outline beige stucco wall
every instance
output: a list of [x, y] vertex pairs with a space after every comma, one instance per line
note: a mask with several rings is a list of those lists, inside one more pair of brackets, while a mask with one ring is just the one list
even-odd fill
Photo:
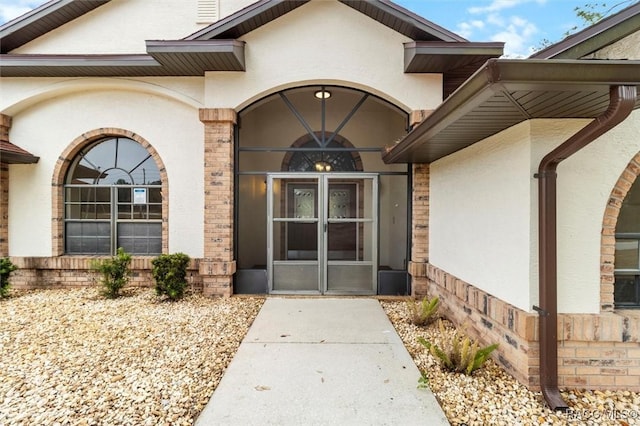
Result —
[[10, 136], [12, 142], [40, 157], [40, 161], [34, 165], [10, 165], [9, 231], [10, 256], [48, 256], [52, 255], [51, 242], [51, 182], [56, 161], [65, 149], [77, 138], [88, 131], [106, 127], [121, 128], [136, 133], [148, 141], [155, 148], [165, 164], [169, 181], [169, 248], [171, 252], [182, 251], [194, 257], [202, 257], [202, 215], [193, 212], [203, 212], [203, 130], [198, 118], [198, 110], [180, 102], [148, 93], [124, 91], [112, 89], [106, 91], [101, 89], [71, 93], [42, 101], [14, 115]]
[[604, 48], [599, 51], [584, 58], [586, 59], [619, 59], [636, 60], [640, 59], [640, 31], [628, 36], [611, 45]]
[[529, 310], [531, 301], [530, 270], [530, 171], [529, 123], [522, 123], [493, 137], [432, 163], [430, 169], [429, 261], [434, 265], [524, 310]]
[[286, 88], [316, 83], [335, 84], [362, 89], [380, 96], [403, 108], [408, 112], [415, 109], [434, 109], [442, 100], [442, 82], [440, 74], [403, 74], [403, 43], [411, 40], [338, 1], [312, 1], [240, 38], [247, 43], [245, 52], [247, 69], [246, 73], [224, 72], [206, 73], [207, 83], [205, 101], [208, 108], [227, 107], [240, 109], [270, 93]]
[[[587, 124], [590, 120], [534, 120], [521, 124], [431, 164], [430, 211], [430, 263], [523, 310], [532, 311], [531, 306], [538, 303], [538, 182], [533, 176], [545, 155]], [[609, 195], [628, 162], [640, 149], [640, 112], [634, 112], [627, 120], [558, 166], [558, 310], [564, 313], [598, 313], [600, 306], [600, 266], [602, 222]]]

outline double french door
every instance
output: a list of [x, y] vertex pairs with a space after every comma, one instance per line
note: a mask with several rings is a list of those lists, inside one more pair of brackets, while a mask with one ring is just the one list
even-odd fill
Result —
[[267, 244], [269, 292], [274, 293], [351, 294], [375, 294], [377, 287], [377, 270], [378, 236], [377, 215], [378, 179], [376, 174], [333, 173], [301, 174], [292, 173], [288, 174], [268, 174], [267, 179], [267, 207], [268, 213]]

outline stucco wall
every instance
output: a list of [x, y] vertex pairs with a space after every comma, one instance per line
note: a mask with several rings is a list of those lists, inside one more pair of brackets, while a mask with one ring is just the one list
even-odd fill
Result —
[[68, 146], [85, 132], [105, 127], [120, 128], [134, 132], [144, 138], [155, 148], [165, 164], [169, 181], [169, 248], [171, 252], [182, 251], [194, 257], [201, 257], [203, 252], [202, 224], [203, 198], [203, 128], [198, 119], [198, 110], [181, 103], [147, 93], [112, 90], [107, 91], [101, 90], [71, 93], [43, 101], [14, 115], [10, 136], [13, 142], [40, 157], [40, 161], [35, 165], [10, 165], [9, 234], [11, 256], [48, 256], [52, 255], [51, 240], [51, 181], [57, 159]]
[[595, 53], [586, 57], [586, 59], [621, 59], [636, 60], [640, 59], [640, 31], [639, 31], [624, 38], [611, 45], [606, 47]]
[[434, 109], [442, 100], [442, 82], [440, 74], [403, 74], [403, 43], [411, 40], [368, 17], [336, 1], [313, 1], [242, 37], [247, 43], [245, 52], [247, 73], [221, 72], [207, 73], [206, 106], [211, 108], [226, 107], [241, 109], [254, 101], [280, 89], [321, 82], [327, 84], [338, 84], [362, 89], [378, 95], [409, 111], [416, 109]]
[[[558, 274], [559, 278], [558, 299], [559, 311], [569, 313], [598, 313], [600, 305], [600, 262], [602, 222], [609, 195], [629, 161], [640, 151], [640, 112], [635, 111], [628, 119], [562, 163], [558, 169]], [[555, 145], [547, 135], [555, 131], [557, 135], [567, 128], [566, 124], [559, 124], [553, 128], [544, 120], [533, 122], [534, 147], [538, 148], [533, 155], [533, 164], [542, 157], [543, 152]]]
[[145, 40], [160, 40], [181, 39], [205, 26], [197, 23], [197, 0], [156, 0], [152, 2], [145, 0], [112, 0], [112, 1], [54, 30], [43, 36], [12, 51], [12, 53], [71, 54], [87, 53], [91, 54], [110, 53], [146, 53]]
[[[431, 164], [430, 213], [430, 263], [521, 309], [531, 312], [532, 305], [538, 303], [538, 182], [533, 177], [543, 157], [589, 122], [589, 120], [534, 120], [514, 127]], [[629, 119], [559, 165], [558, 170], [558, 308], [560, 313], [598, 313], [600, 305], [600, 266], [602, 222], [609, 195], [628, 162], [640, 149], [640, 112], [634, 112]]]
[[430, 169], [430, 182], [429, 259], [430, 263], [465, 281], [472, 283], [483, 290], [524, 310], [529, 310], [531, 304], [529, 243], [530, 217], [530, 168], [529, 123], [522, 123], [493, 137], [432, 163]]

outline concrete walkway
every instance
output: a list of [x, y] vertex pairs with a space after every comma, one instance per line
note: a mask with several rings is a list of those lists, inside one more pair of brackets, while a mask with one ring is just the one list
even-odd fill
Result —
[[196, 422], [196, 426], [223, 425], [428, 425], [433, 426], [449, 424], [430, 390], [417, 389], [419, 372], [377, 300], [363, 298], [345, 299], [317, 298], [268, 298], [209, 402]]

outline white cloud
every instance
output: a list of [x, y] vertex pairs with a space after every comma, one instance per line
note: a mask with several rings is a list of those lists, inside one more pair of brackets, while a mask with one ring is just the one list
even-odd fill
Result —
[[44, 0], [0, 0], [0, 24], [3, 24], [26, 13], [31, 10], [44, 3]]
[[469, 8], [468, 11], [473, 14], [485, 13], [492, 12], [497, 12], [506, 9], [514, 7], [529, 0], [494, 0], [489, 6], [473, 7]]
[[498, 32], [492, 35], [491, 38], [494, 41], [505, 41], [504, 55], [510, 57], [527, 57], [531, 52], [531, 39], [538, 32], [538, 28], [532, 23], [520, 17], [515, 16], [510, 18], [508, 25]]
[[473, 34], [475, 30], [480, 30], [485, 27], [485, 23], [480, 20], [474, 20], [467, 22], [463, 22], [458, 24], [457, 33], [465, 38], [470, 38]]

